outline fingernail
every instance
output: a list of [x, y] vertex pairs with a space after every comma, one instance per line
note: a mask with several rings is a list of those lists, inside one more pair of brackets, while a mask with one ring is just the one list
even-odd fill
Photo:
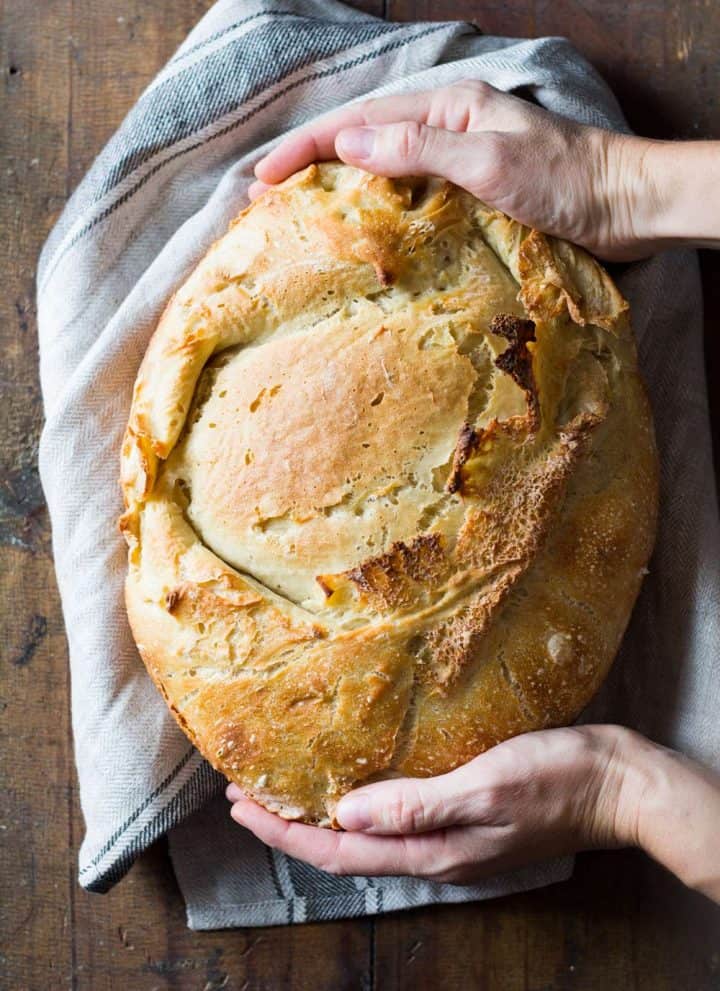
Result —
[[349, 830], [363, 830], [372, 826], [373, 822], [370, 810], [370, 803], [367, 797], [361, 794], [355, 795], [350, 794], [341, 800], [336, 809], [335, 814], [338, 821], [343, 828]]
[[349, 158], [363, 160], [370, 158], [372, 154], [375, 140], [375, 129], [368, 127], [357, 127], [341, 131], [336, 137], [336, 149], [339, 154]]

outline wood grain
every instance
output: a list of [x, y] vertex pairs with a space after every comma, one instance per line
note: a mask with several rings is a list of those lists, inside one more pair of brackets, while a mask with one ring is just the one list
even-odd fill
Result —
[[[83, 991], [174, 989], [291, 989], [297, 991], [480, 989], [487, 991], [564, 991], [709, 991], [720, 988], [720, 913], [634, 852], [581, 855], [573, 880], [563, 885], [478, 905], [424, 909], [379, 918], [299, 927], [193, 934], [185, 927], [184, 910], [163, 843], [157, 845], [107, 897], [89, 895], [77, 888], [76, 856], [83, 829], [73, 768], [65, 639], [51, 562], [49, 525], [34, 461], [42, 416], [37, 374], [34, 270], [38, 251], [71, 190], [142, 90], [212, 1], [194, 0], [7, 0], [0, 4], [0, 71], [4, 112], [0, 116], [0, 260], [5, 274], [0, 335], [3, 351], [0, 404], [0, 592], [3, 605], [0, 740], [5, 795], [0, 865], [7, 895], [0, 900], [4, 956], [0, 960], [0, 987], [20, 991], [71, 988]], [[720, 136], [720, 7], [706, 0], [497, 0], [431, 3], [427, 0], [370, 0], [356, 6], [397, 19], [473, 18], [486, 32], [512, 35], [567, 34], [615, 87], [636, 130], [661, 137]], [[702, 258], [710, 327], [720, 309], [720, 258], [706, 251]], [[715, 387], [720, 370], [714, 333], [707, 363]]]
[[7, 988], [61, 987], [73, 967], [68, 898], [74, 836], [69, 790], [71, 767], [67, 673], [63, 629], [49, 549], [49, 529], [34, 461], [42, 416], [36, 367], [36, 342], [33, 273], [37, 253], [67, 195], [69, 153], [67, 139], [69, 82], [66, 49], [50, 47], [49, 39], [70, 32], [65, 4], [40, 4], [32, 13], [34, 37], [26, 35], [27, 19], [14, 7], [3, 8], [0, 61], [4, 103], [0, 144], [0, 270], [4, 272], [0, 337], [3, 359], [0, 374], [0, 421], [3, 425], [0, 454], [0, 599], [3, 605], [1, 641], [0, 742], [3, 806], [0, 863], [4, 894], [0, 901], [3, 951], [7, 956]]

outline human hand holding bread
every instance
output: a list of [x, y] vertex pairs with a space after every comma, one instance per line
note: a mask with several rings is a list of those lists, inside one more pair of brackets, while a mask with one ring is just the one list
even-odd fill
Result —
[[524, 734], [507, 740], [450, 773], [433, 778], [393, 780], [366, 786], [341, 800], [335, 814], [344, 831], [332, 831], [282, 819], [243, 796], [235, 783], [226, 788], [233, 818], [268, 844], [331, 873], [359, 875], [405, 874], [439, 882], [466, 884], [546, 858], [592, 848], [641, 847], [684, 882], [720, 902], [720, 867], [717, 848], [717, 824], [720, 819], [720, 780], [716, 774], [622, 727], [609, 725], [562, 728]]
[[581, 245], [605, 261], [633, 260], [676, 243], [715, 245], [720, 239], [717, 220], [720, 215], [720, 156], [717, 142], [674, 142], [656, 141], [580, 125], [477, 80], [467, 80], [447, 88], [365, 101], [340, 109], [291, 134], [255, 166], [257, 180], [249, 189], [251, 198], [311, 162], [335, 158], [383, 176], [440, 175], [526, 225]]
[[[318, 172], [258, 202], [258, 209], [282, 226], [289, 209], [310, 211], [320, 233], [293, 220], [300, 246], [297, 267], [330, 244], [345, 266], [325, 283], [321, 262], [313, 284], [285, 281], [263, 295], [263, 280], [278, 262], [265, 225], [246, 214], [244, 237], [210, 257], [172, 301], [140, 376], [125, 455], [126, 527], [131, 546], [130, 617], [144, 659], [188, 733], [210, 759], [236, 782], [227, 788], [233, 815], [263, 840], [335, 873], [409, 874], [460, 883], [578, 848], [639, 844], [696, 888], [720, 898], [712, 825], [720, 813], [718, 777], [616, 726], [523, 731], [572, 719], [601, 680], [618, 642], [648, 557], [652, 518], [652, 459], [621, 298], [600, 268], [562, 242], [555, 243], [487, 212], [474, 259], [491, 299], [479, 309], [437, 278], [434, 238], [449, 211], [456, 227], [470, 201], [438, 189], [410, 235], [391, 186], [348, 179], [348, 192], [336, 197], [333, 171]], [[254, 196], [315, 160], [339, 158], [368, 172], [394, 177], [441, 175], [520, 223], [584, 245], [604, 258], [637, 258], [660, 245], [687, 237], [710, 242], [704, 214], [684, 233], [675, 218], [671, 170], [656, 172], [659, 145], [579, 127], [481, 84], [369, 102], [337, 112], [290, 136], [256, 168]], [[458, 439], [439, 503], [415, 506], [420, 518], [456, 518], [479, 498], [474, 527], [429, 526], [430, 537], [394, 542], [391, 506], [367, 544], [386, 552], [340, 572], [311, 567], [332, 553], [347, 512], [367, 514], [349, 490], [330, 500], [308, 530], [316, 536], [303, 552], [307, 574], [292, 573], [296, 543], [284, 545], [284, 511], [265, 507], [239, 531], [241, 510], [287, 482], [277, 464], [227, 502], [225, 461], [234, 477], [250, 477], [280, 435], [247, 418], [247, 447], [238, 463], [219, 435], [228, 427], [227, 392], [253, 414], [277, 396], [276, 422], [295, 423], [300, 414], [290, 405], [285, 380], [244, 396], [244, 382], [257, 382], [289, 361], [298, 382], [322, 385], [333, 363], [320, 352], [318, 366], [287, 336], [259, 368], [262, 348], [239, 350], [204, 373], [185, 439], [179, 438], [195, 379], [211, 354], [267, 333], [266, 304], [292, 327], [317, 296], [326, 301], [336, 293], [343, 309], [335, 333], [357, 326], [344, 348], [369, 332], [367, 353], [358, 356], [353, 397], [330, 410], [329, 424], [342, 439], [343, 414], [368, 384], [377, 365], [384, 380], [369, 391], [367, 414], [404, 396], [399, 411], [372, 422], [361, 446], [355, 420], [344, 443], [326, 450], [323, 462], [295, 464], [291, 482], [310, 488], [325, 464], [370, 471], [362, 449], [404, 415], [405, 443], [412, 439], [413, 397], [435, 405], [434, 376], [462, 381], [465, 365], [431, 366], [415, 381], [402, 382], [402, 350], [396, 366], [374, 352], [405, 331], [403, 313], [430, 321], [416, 348], [442, 351], [457, 333], [455, 355], [472, 355], [474, 369], [505, 395], [477, 430], [442, 412]], [[592, 503], [601, 471], [577, 519], [585, 571], [572, 563], [572, 540], [564, 547], [547, 536], [573, 471], [592, 448], [633, 430], [637, 466], [608, 453], [608, 465], [628, 474], [613, 494]], [[502, 480], [502, 460], [520, 458], [517, 491], [539, 492], [512, 512], [526, 518], [525, 544], [515, 547], [489, 496]], [[515, 623], [537, 623], [517, 657], [497, 631], [503, 607], [529, 592], [537, 617]], [[223, 676], [236, 669], [240, 641], [252, 676], [224, 686], [214, 669], [204, 688], [180, 655], [206, 657], [212, 632], [213, 663]], [[430, 621], [455, 594], [486, 582], [495, 598], [474, 597], [474, 612], [465, 624]], [[385, 640], [396, 627], [412, 635], [405, 646], [417, 655], [415, 682], [423, 721], [405, 724], [411, 710], [408, 668]], [[608, 419], [611, 363], [625, 364], [632, 413], [629, 419]], [[561, 473], [534, 476], [518, 452], [531, 451], [541, 436]], [[615, 554], [618, 591], [604, 614], [604, 569]], [[356, 625], [360, 632], [345, 635], [330, 614], [360, 605]], [[543, 589], [531, 572], [546, 542], [554, 564]], [[143, 399], [154, 368], [177, 364], [175, 385], [169, 375]], [[345, 831], [317, 829], [318, 809], [334, 807], [334, 822]], [[588, 524], [616, 498], [616, 520], [605, 520], [609, 531]], [[465, 244], [443, 248], [448, 269], [464, 257]], [[185, 324], [198, 296], [209, 298], [201, 320]], [[331, 222], [317, 210], [325, 188], [336, 211]], [[475, 341], [477, 321], [488, 328], [494, 351]], [[571, 579], [582, 584], [584, 572], [598, 570], [576, 601]], [[482, 662], [483, 637], [488, 634], [499, 652]], [[446, 773], [458, 754], [487, 751]], [[328, 774], [317, 795], [307, 768]], [[245, 578], [248, 573], [285, 598], [285, 604]], [[235, 277], [233, 252], [253, 253]], [[492, 554], [482, 548], [484, 527], [495, 534]], [[347, 794], [349, 782], [388, 777]], [[196, 544], [188, 520], [219, 559]], [[343, 284], [346, 270], [374, 283]], [[413, 215], [412, 186], [398, 186]], [[473, 696], [467, 670], [485, 687]], [[423, 277], [409, 293], [415, 264]], [[531, 657], [534, 637], [545, 660]], [[343, 391], [335, 376], [329, 398]], [[566, 369], [562, 386], [551, 368]], [[354, 222], [365, 235], [353, 243]], [[545, 608], [556, 626], [543, 626]]]

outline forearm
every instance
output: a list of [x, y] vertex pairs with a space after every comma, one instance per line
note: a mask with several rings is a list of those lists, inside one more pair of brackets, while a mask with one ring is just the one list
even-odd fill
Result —
[[660, 248], [683, 244], [720, 248], [720, 142], [714, 141], [671, 142], [665, 141], [642, 141], [638, 157], [639, 166], [635, 180], [638, 187], [637, 234], [640, 240], [655, 242]]
[[639, 846], [689, 886], [720, 902], [720, 776], [683, 756], [635, 736], [629, 751], [624, 757], [624, 770], [617, 808], [616, 827], [617, 839], [622, 843]]

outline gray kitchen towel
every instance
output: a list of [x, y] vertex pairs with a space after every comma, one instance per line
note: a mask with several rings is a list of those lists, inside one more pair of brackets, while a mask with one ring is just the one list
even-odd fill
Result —
[[[79, 884], [91, 891], [106, 891], [124, 875], [140, 852], [168, 830], [173, 861], [194, 929], [273, 924], [366, 914], [436, 902], [480, 899], [561, 880], [572, 871], [571, 858], [540, 865], [466, 889], [403, 878], [334, 878], [265, 847], [229, 819], [220, 779], [178, 730], [143, 668], [127, 625], [122, 594], [126, 553], [115, 524], [119, 514], [118, 455], [134, 381], [147, 342], [167, 299], [242, 206], [254, 163], [278, 137], [316, 115], [361, 97], [444, 85], [466, 77], [482, 78], [505, 90], [524, 89], [552, 111], [602, 127], [626, 128], [617, 103], [590, 66], [562, 39], [519, 40], [485, 37], [464, 23], [386, 23], [328, 0], [219, 0], [137, 102], [71, 199], [42, 252], [38, 275], [40, 362], [46, 421], [40, 444], [40, 471], [52, 521], [54, 554], [70, 649], [75, 750], [86, 831], [79, 855]], [[643, 367], [652, 393], [663, 465], [659, 546], [618, 665], [590, 713], [630, 724], [709, 763], [720, 763], [718, 629], [720, 537], [714, 493], [702, 356], [700, 291], [695, 256], [675, 251], [619, 272], [619, 283], [632, 302]]]

